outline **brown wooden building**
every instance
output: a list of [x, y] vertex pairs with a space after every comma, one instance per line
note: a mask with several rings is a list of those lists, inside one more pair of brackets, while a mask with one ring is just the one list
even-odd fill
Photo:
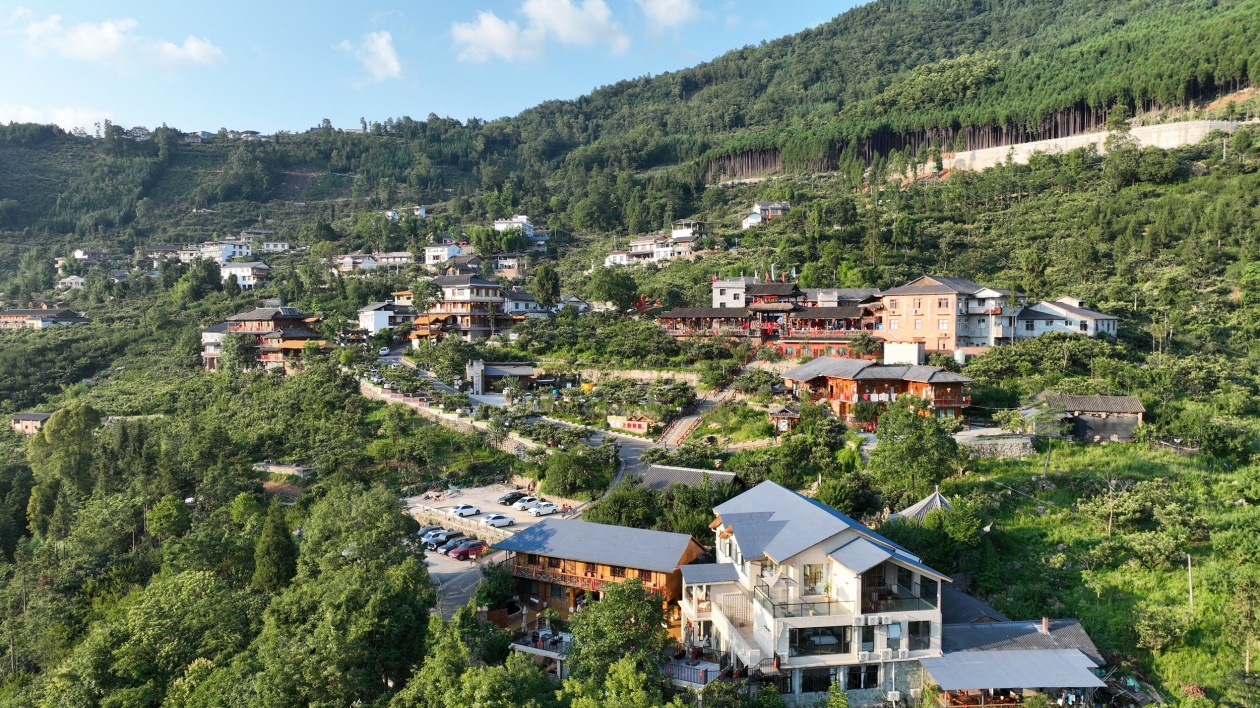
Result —
[[522, 602], [534, 613], [550, 607], [566, 618], [580, 607], [587, 591], [599, 596], [605, 584], [640, 578], [645, 586], [661, 595], [663, 604], [674, 605], [681, 596], [682, 586], [680, 567], [689, 563], [705, 551], [691, 535], [599, 524], [577, 520], [547, 519], [521, 531], [494, 545], [493, 549], [509, 551], [508, 561], [518, 581], [518, 589]]
[[968, 377], [938, 367], [909, 365], [884, 365], [865, 360], [833, 357], [820, 357], [784, 374], [783, 378], [794, 386], [800, 400], [827, 401], [836, 415], [848, 422], [853, 422], [851, 410], [860, 403], [869, 402], [885, 407], [901, 396], [910, 395], [928, 400], [930, 408], [938, 417], [962, 417], [962, 409], [971, 403], [965, 387], [973, 381]]

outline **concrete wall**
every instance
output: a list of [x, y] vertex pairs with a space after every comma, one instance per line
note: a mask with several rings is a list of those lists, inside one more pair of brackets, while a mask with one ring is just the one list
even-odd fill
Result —
[[1024, 435], [1012, 435], [1008, 436], [989, 436], [972, 438], [961, 442], [972, 458], [989, 457], [1002, 459], [1009, 458], [1021, 459], [1035, 454], [1035, 449], [1032, 442], [1032, 436]]
[[[1055, 139], [1031, 142], [999, 147], [948, 154], [942, 158], [943, 167], [953, 170], [982, 170], [1005, 163], [1009, 156], [1015, 163], [1026, 164], [1033, 153], [1061, 153], [1095, 144], [1100, 153], [1105, 153], [1104, 144], [1111, 133], [1105, 131]], [[1132, 128], [1131, 134], [1142, 147], [1152, 146], [1167, 149], [1200, 142], [1213, 130], [1232, 132], [1240, 126], [1238, 122], [1201, 120]]]
[[[623, 378], [643, 382], [649, 382], [664, 379], [671, 379], [687, 383], [693, 386], [699, 385], [701, 375], [697, 372], [678, 370], [644, 370], [620, 369], [608, 370], [587, 368], [578, 371], [582, 381], [590, 383], [597, 383], [604, 380], [616, 378]], [[546, 367], [542, 367], [542, 372], [547, 373]]]
[[[366, 397], [393, 403], [399, 403], [411, 407], [421, 415], [439, 424], [461, 433], [473, 435], [484, 435], [486, 423], [466, 419], [432, 408], [419, 399], [405, 396], [396, 392], [388, 391], [361, 380], [360, 391]], [[536, 443], [523, 437], [510, 431], [508, 437], [495, 447], [524, 460], [529, 459], [530, 452], [540, 446]], [[488, 440], [482, 440], [489, 444]]]

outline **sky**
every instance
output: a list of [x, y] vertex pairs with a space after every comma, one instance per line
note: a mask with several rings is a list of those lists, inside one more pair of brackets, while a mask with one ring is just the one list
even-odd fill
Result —
[[573, 98], [618, 80], [663, 73], [706, 61], [729, 50], [790, 34], [827, 21], [859, 0], [429, 0], [365, 2], [223, 0], [208, 4], [118, 0], [107, 3], [74, 0], [0, 1], [0, 122], [42, 122], [94, 132], [93, 124], [106, 118], [126, 127], [169, 125], [184, 130], [304, 131], [328, 117], [339, 129], [405, 115], [420, 120], [432, 113], [459, 119], [507, 117], [546, 100]]

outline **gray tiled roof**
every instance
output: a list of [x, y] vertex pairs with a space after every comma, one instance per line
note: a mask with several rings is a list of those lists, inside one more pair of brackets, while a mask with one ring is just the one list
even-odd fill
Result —
[[695, 543], [691, 535], [593, 523], [577, 520], [547, 519], [525, 529], [492, 546], [496, 550], [536, 554], [573, 560], [642, 569], [668, 573], [679, 567], [690, 544]]
[[1088, 412], [1121, 413], [1144, 413], [1145, 409], [1138, 398], [1134, 396], [1107, 396], [1097, 395], [1087, 396], [1064, 394], [1046, 394], [1041, 397], [1047, 404], [1064, 410], [1070, 413], [1075, 411]]
[[1077, 619], [1049, 619], [1049, 633], [1042, 632], [1042, 620], [957, 624], [945, 624], [942, 629], [942, 649], [945, 653], [1007, 650], [1078, 649], [1100, 666], [1104, 663], [1100, 653]]
[[474, 275], [455, 275], [453, 276], [442, 276], [434, 278], [432, 282], [440, 287], [445, 286], [469, 286], [471, 285], [482, 286], [501, 287], [497, 284]]
[[911, 282], [882, 292], [881, 296], [951, 294], [972, 294], [986, 288], [976, 283], [966, 279], [941, 276], [923, 276]]
[[947, 691], [1025, 687], [1050, 688], [1094, 688], [1106, 686], [1094, 672], [1095, 666], [1090, 658], [1078, 651], [1070, 650], [1013, 651], [990, 651], [949, 655], [921, 660], [922, 666], [940, 688]]
[[279, 307], [277, 308], [257, 308], [248, 312], [236, 314], [229, 317], [227, 321], [265, 321], [280, 318], [306, 318], [296, 307]]
[[11, 415], [13, 421], [44, 421], [50, 418], [52, 415], [51, 413], [35, 412], [24, 412]]
[[689, 318], [716, 318], [737, 319], [748, 318], [749, 312], [744, 308], [674, 308], [658, 315], [658, 318], [668, 319]]
[[829, 377], [856, 380], [900, 380], [927, 383], [969, 383], [973, 380], [963, 375], [950, 372], [939, 367], [902, 365], [881, 365], [868, 360], [833, 357], [820, 357], [783, 374], [784, 379], [796, 381], [807, 381], [821, 377]]
[[731, 563], [710, 563], [706, 564], [690, 564], [682, 566], [682, 576], [684, 584], [711, 584], [738, 581], [739, 576], [736, 567]]
[[822, 307], [804, 308], [788, 315], [790, 319], [834, 319], [843, 318], [848, 319], [861, 317], [863, 313], [862, 308], [854, 306], [841, 306], [837, 307]]
[[1115, 320], [1119, 319], [1115, 316], [1085, 308], [1078, 307], [1059, 301], [1043, 303], [1054, 308], [1059, 308], [1068, 313], [1083, 319], [1108, 320]]
[[674, 484], [686, 486], [701, 486], [707, 478], [714, 484], [734, 482], [735, 477], [734, 473], [664, 465], [651, 465], [641, 477], [640, 484], [648, 489], [663, 490]]

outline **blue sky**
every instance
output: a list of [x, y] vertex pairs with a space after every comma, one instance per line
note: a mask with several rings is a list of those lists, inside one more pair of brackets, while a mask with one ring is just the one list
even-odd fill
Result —
[[329, 117], [337, 127], [357, 127], [361, 116], [371, 121], [407, 115], [420, 120], [431, 113], [462, 119], [504, 117], [551, 98], [571, 98], [621, 79], [666, 72], [705, 61], [731, 49], [789, 34], [826, 21], [858, 1], [652, 0], [387, 0], [375, 3], [311, 1], [291, 2], [223, 0], [207, 4], [119, 0], [107, 3], [79, 0], [0, 1], [0, 121], [55, 122], [67, 129], [108, 118], [124, 126], [168, 124], [186, 130], [248, 129], [301, 131]]

